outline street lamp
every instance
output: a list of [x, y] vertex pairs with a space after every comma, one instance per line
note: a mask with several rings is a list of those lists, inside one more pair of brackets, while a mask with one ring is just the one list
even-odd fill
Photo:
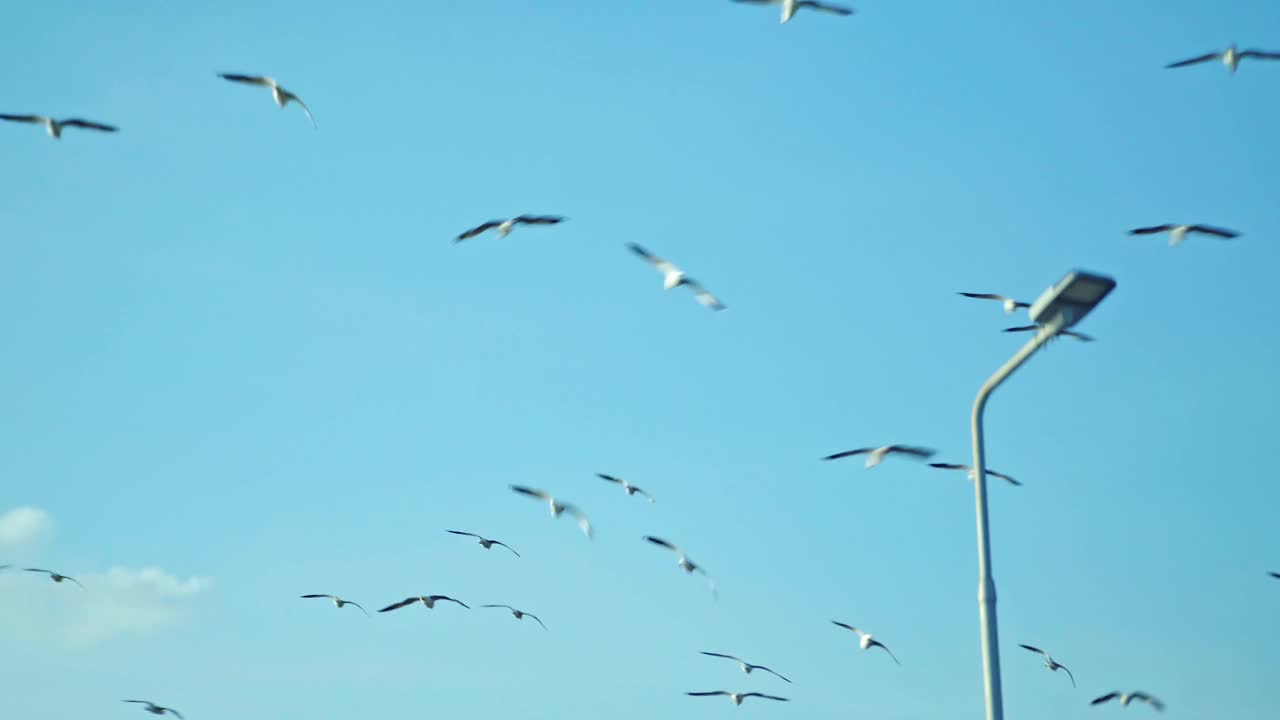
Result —
[[1032, 339], [982, 385], [975, 400], [972, 417], [973, 461], [979, 559], [979, 608], [987, 720], [1002, 720], [1003, 716], [998, 649], [998, 635], [995, 610], [996, 592], [991, 570], [983, 428], [983, 415], [987, 401], [994, 390], [1050, 339], [1079, 322], [1117, 285], [1111, 278], [1082, 271], [1073, 271], [1039, 297], [1029, 309], [1030, 318], [1039, 328]]

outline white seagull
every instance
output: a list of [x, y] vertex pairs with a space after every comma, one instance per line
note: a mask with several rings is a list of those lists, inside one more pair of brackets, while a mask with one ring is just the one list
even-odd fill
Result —
[[[1068, 329], [1063, 329], [1058, 332], [1059, 335], [1071, 337], [1083, 342], [1090, 342], [1094, 341], [1094, 337]], [[1016, 332], [1027, 332], [1041, 330], [1041, 325], [1031, 325], [1012, 327], [1003, 329], [1003, 332], [1009, 333]]]
[[432, 595], [428, 596], [417, 596], [411, 597], [378, 610], [378, 612], [388, 612], [415, 604], [420, 603], [428, 609], [433, 609], [436, 603], [440, 601], [448, 601], [458, 604], [467, 609], [471, 609], [466, 604], [449, 596], [439, 595]]
[[727, 696], [734, 705], [741, 705], [744, 699], [751, 697], [758, 697], [778, 701], [789, 701], [789, 698], [778, 697], [757, 692], [737, 693], [719, 690], [721, 691], [693, 692], [687, 692], [686, 695], [698, 697], [723, 696]]
[[922, 459], [927, 459], [933, 456], [936, 451], [926, 448], [898, 445], [889, 445], [875, 448], [861, 448], [837, 453], [821, 458], [825, 461], [835, 460], [863, 454], [867, 455], [865, 467], [870, 468], [880, 464], [887, 455], [900, 455]]
[[552, 516], [557, 518], [566, 511], [575, 518], [581, 530], [588, 539], [592, 539], [592, 527], [588, 517], [578, 508], [573, 504], [557, 500], [550, 494], [541, 490], [515, 485], [510, 485], [510, 489], [516, 493], [547, 502]]
[[[976, 476], [972, 467], [966, 464], [944, 463], [929, 463], [929, 467], [948, 470], [961, 470], [965, 471], [971, 480]], [[1001, 479], [1015, 486], [1020, 486], [1023, 484], [1012, 477], [987, 468], [986, 473], [987, 475]]]
[[1001, 302], [1006, 313], [1010, 314], [1021, 308], [1029, 308], [1031, 304], [998, 294], [984, 293], [977, 293], [959, 292], [960, 295], [971, 298], [993, 300]]
[[319, 128], [307, 105], [296, 95], [280, 86], [276, 80], [270, 77], [227, 73], [219, 73], [220, 77], [229, 81], [271, 88], [273, 101], [283, 110], [289, 102], [296, 102], [312, 123], [314, 128]]
[[61, 583], [68, 580], [85, 589], [83, 585], [79, 581], [72, 577], [60, 574], [49, 570], [36, 568], [23, 568], [24, 571], [42, 573], [47, 574], [54, 583]]
[[1113, 692], [1097, 698], [1091, 701], [1090, 705], [1100, 705], [1117, 698], [1122, 706], [1127, 706], [1133, 701], [1138, 701], [1145, 702], [1149, 704], [1158, 711], [1163, 711], [1164, 707], [1164, 703], [1152, 696], [1144, 692], [1135, 692], [1129, 693]]
[[142, 710], [155, 715], [162, 715], [167, 712], [182, 720], [183, 716], [177, 711], [171, 708], [160, 706], [145, 700], [123, 700], [123, 702], [129, 703], [142, 704], [146, 706]]
[[518, 557], [520, 557], [519, 553], [509, 546], [502, 542], [492, 539], [486, 538], [476, 534], [468, 532], [452, 530], [446, 530], [446, 532], [457, 535], [478, 538], [478, 544], [488, 551], [493, 545], [497, 545], [506, 548]]
[[681, 286], [686, 286], [693, 292], [696, 300], [703, 305], [717, 311], [726, 309], [726, 306], [697, 281], [689, 277], [674, 264], [651, 253], [641, 246], [634, 243], [628, 243], [627, 248], [651, 264], [664, 275], [664, 289], [668, 290]]
[[631, 496], [640, 495], [646, 498], [651, 505], [656, 501], [651, 494], [644, 490], [631, 484], [625, 479], [610, 475], [601, 473], [597, 473], [597, 477], [609, 482], [621, 485], [627, 495]]
[[879, 641], [874, 639], [873, 636], [855, 627], [832, 619], [831, 623], [854, 632], [860, 637], [859, 644], [861, 650], [866, 650], [872, 647], [879, 647], [889, 654], [896, 664], [901, 664], [893, 653], [884, 644]]
[[299, 597], [303, 599], [324, 598], [332, 600], [335, 606], [340, 609], [346, 605], [351, 605], [356, 607], [368, 616], [367, 612], [362, 606], [357, 603], [339, 598], [338, 596], [327, 594], [306, 594]]
[[789, 683], [793, 682], [787, 678], [766, 666], [753, 664], [731, 655], [704, 651], [698, 651], [703, 655], [720, 658], [729, 659], [738, 662], [743, 673], [749, 674], [754, 670], [760, 670], [772, 674]]
[[747, 4], [766, 5], [776, 4], [781, 6], [781, 23], [784, 24], [791, 20], [797, 11], [802, 8], [806, 8], [841, 16], [850, 16], [856, 12], [853, 8], [821, 2], [814, 0], [734, 0], [735, 2]]
[[1240, 61], [1245, 58], [1251, 58], [1271, 60], [1280, 60], [1280, 53], [1249, 49], [1241, 51], [1237, 49], [1236, 45], [1232, 44], [1227, 50], [1219, 52], [1213, 52], [1192, 58], [1171, 63], [1164, 67], [1169, 68], [1178, 68], [1212, 61], [1219, 60], [1226, 66], [1231, 73], [1235, 73]]
[[548, 629], [538, 616], [517, 609], [511, 606], [503, 604], [488, 604], [479, 606], [483, 608], [501, 608], [509, 610], [518, 621], [527, 616], [535, 620], [544, 630]]
[[10, 121], [44, 125], [48, 134], [55, 139], [60, 139], [63, 129], [67, 127], [74, 127], [95, 130], [103, 132], [117, 132], [118, 128], [114, 126], [93, 122], [77, 118], [71, 118], [63, 120], [59, 120], [48, 117], [36, 115], [24, 115], [0, 114], [0, 119]]
[[1053, 671], [1060, 669], [1066, 672], [1072, 683], [1073, 687], [1077, 687], [1073, 675], [1069, 669], [1057, 662], [1046, 652], [1040, 649], [1030, 645], [1020, 644], [1021, 648], [1040, 654], [1045, 659], [1045, 666], [1048, 670]]
[[1136, 228], [1129, 231], [1129, 235], [1145, 235], [1169, 232], [1169, 246], [1176, 246], [1181, 244], [1189, 232], [1210, 235], [1225, 239], [1237, 238], [1241, 234], [1231, 230], [1198, 224], [1163, 224], [1155, 226]]
[[681, 548], [663, 539], [652, 536], [644, 536], [643, 539], [651, 543], [677, 553], [677, 563], [679, 567], [687, 573], [698, 572], [708, 579], [711, 591], [714, 597], [716, 594], [716, 589], [714, 581], [707, 573], [704, 568], [692, 561]]
[[554, 225], [563, 222], [566, 218], [559, 216], [538, 216], [525, 214], [512, 218], [503, 220], [492, 220], [470, 229], [462, 233], [455, 238], [455, 242], [460, 242], [477, 236], [488, 230], [496, 228], [496, 233], [498, 238], [506, 237], [517, 224], [530, 225]]

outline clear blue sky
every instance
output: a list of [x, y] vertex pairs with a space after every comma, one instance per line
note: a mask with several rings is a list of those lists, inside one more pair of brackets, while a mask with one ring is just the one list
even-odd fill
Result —
[[[1019, 320], [955, 291], [1003, 292], [1030, 300], [1074, 266], [1113, 274], [1120, 286], [1082, 327], [1097, 343], [1055, 342], [997, 394], [988, 412], [989, 463], [1026, 484], [991, 488], [1007, 714], [1055, 720], [1122, 712], [1085, 704], [1107, 690], [1150, 690], [1179, 717], [1275, 718], [1280, 707], [1280, 584], [1274, 460], [1280, 330], [1270, 315], [1280, 257], [1277, 187], [1280, 62], [1163, 70], [1164, 63], [1238, 43], [1280, 50], [1280, 6], [1269, 2], [860, 2], [853, 19], [804, 14], [780, 28], [776, 11], [717, 0], [480, 0], [416, 3], [116, 3], [14, 2], [0, 27], [9, 58], [0, 112], [82, 116], [122, 126], [114, 137], [71, 130], [57, 143], [32, 126], [0, 125], [0, 513], [27, 506], [43, 518], [0, 548], [2, 562], [48, 566], [85, 579], [87, 594], [26, 575], [0, 575], [0, 717], [138, 718], [122, 697], [172, 704], [191, 720], [432, 716], [571, 720], [600, 717], [978, 717], [981, 712], [972, 491], [965, 479], [906, 461], [819, 463], [823, 454], [894, 441], [938, 448], [940, 460], [969, 462], [969, 408], [979, 384], [1026, 339], [997, 332]], [[413, 608], [371, 618], [296, 596], [334, 592], [373, 608], [419, 592], [518, 606], [542, 616], [550, 633], [497, 611]], [[730, 306], [711, 314], [624, 250], [634, 241], [682, 265]], [[505, 488], [512, 482], [550, 489], [585, 508], [598, 527], [595, 542]], [[450, 238], [477, 222], [522, 212], [566, 214], [568, 223], [454, 245]], [[270, 73], [308, 102], [320, 125], [273, 106], [267, 92], [217, 80], [222, 72]], [[682, 544], [718, 578], [720, 602], [639, 537], [652, 532]], [[1129, 227], [1204, 221], [1242, 230], [1240, 240], [1128, 238]], [[683, 691], [723, 689], [782, 693], [789, 706], [684, 698]], [[871, 628], [903, 661], [860, 652], [832, 618]], [[695, 653], [732, 652], [788, 674], [794, 686]], [[1077, 674], [1078, 691], [1015, 644], [1041, 644]], [[491, 534], [521, 550], [521, 559], [444, 534], [445, 527]], [[617, 473], [654, 492], [652, 508], [592, 476]]]

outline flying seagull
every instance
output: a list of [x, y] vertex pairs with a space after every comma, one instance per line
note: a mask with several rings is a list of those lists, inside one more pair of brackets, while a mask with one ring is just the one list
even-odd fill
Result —
[[[944, 463], [929, 463], [929, 467], [948, 470], [964, 470], [972, 480], [975, 476], [973, 468], [967, 464]], [[987, 475], [1001, 479], [1015, 486], [1021, 486], [1022, 483], [1007, 475], [992, 470], [988, 468], [986, 472]]]
[[[1068, 329], [1062, 329], [1057, 334], [1072, 337], [1083, 342], [1090, 342], [1094, 341], [1094, 337]], [[1002, 331], [1007, 333], [1036, 331], [1041, 330], [1041, 325], [1029, 325], [1006, 328]]]
[[772, 674], [789, 683], [793, 682], [787, 678], [766, 666], [753, 664], [731, 655], [704, 651], [700, 651], [700, 654], [708, 656], [729, 659], [739, 663], [743, 673], [749, 674], [754, 670], [760, 670]]
[[959, 292], [960, 295], [971, 298], [993, 300], [1001, 302], [1006, 313], [1012, 313], [1021, 308], [1029, 308], [1031, 304], [997, 294], [985, 293], [977, 293]]
[[497, 545], [506, 548], [518, 557], [520, 557], [519, 553], [504, 543], [493, 539], [489, 539], [473, 533], [453, 530], [446, 530], [446, 532], [457, 535], [478, 538], [478, 544], [488, 551], [493, 545]]
[[518, 621], [527, 616], [535, 620], [544, 630], [548, 630], [544, 623], [535, 615], [517, 609], [511, 606], [502, 604], [488, 604], [479, 606], [483, 608], [501, 608], [509, 610]]
[[440, 601], [449, 601], [460, 605], [465, 608], [470, 609], [466, 604], [449, 596], [439, 595], [432, 595], [428, 596], [417, 596], [411, 597], [378, 610], [378, 612], [388, 612], [412, 605], [416, 603], [421, 603], [428, 609], [434, 608], [435, 604]]
[[53, 582], [58, 583], [68, 580], [74, 583], [84, 589], [84, 587], [79, 581], [74, 578], [57, 573], [49, 570], [34, 568], [22, 568], [28, 572], [34, 572], [47, 574]]
[[510, 485], [510, 489], [516, 493], [547, 502], [552, 516], [557, 518], [563, 513], [567, 512], [575, 518], [580, 528], [589, 540], [592, 536], [592, 529], [588, 516], [574, 505], [566, 502], [556, 500], [553, 496], [542, 490], [515, 485]]
[[129, 703], [142, 704], [146, 706], [142, 710], [155, 715], [162, 715], [167, 712], [182, 720], [183, 716], [177, 711], [171, 708], [160, 706], [145, 700], [123, 700], [123, 702]]
[[0, 114], [0, 119], [16, 122], [44, 125], [49, 135], [55, 139], [60, 139], [63, 129], [67, 127], [74, 127], [105, 132], [118, 132], [117, 127], [76, 118], [60, 120], [38, 115], [24, 115]]
[[1263, 51], [1255, 49], [1238, 50], [1234, 43], [1227, 50], [1219, 52], [1213, 52], [1192, 58], [1171, 63], [1164, 67], [1169, 68], [1178, 68], [1212, 61], [1219, 60], [1228, 68], [1231, 73], [1235, 73], [1240, 61], [1245, 58], [1252, 58], [1268, 60], [1280, 60], [1280, 53]]
[[314, 128], [319, 128], [307, 105], [296, 95], [280, 86], [277, 81], [270, 77], [225, 73], [220, 73], [219, 76], [229, 81], [265, 87], [271, 88], [272, 97], [276, 104], [283, 110], [290, 101], [297, 103], [312, 123]]
[[1073, 687], [1077, 687], [1073, 675], [1069, 669], [1058, 663], [1046, 652], [1040, 649], [1030, 645], [1020, 644], [1021, 648], [1040, 654], [1045, 659], [1045, 666], [1048, 670], [1053, 671], [1060, 669], [1066, 672], [1072, 683]]
[[326, 594], [307, 594], [299, 597], [304, 599], [321, 598], [326, 598], [331, 599], [336, 607], [340, 609], [346, 605], [351, 605], [356, 607], [368, 616], [367, 612], [362, 606], [357, 603], [339, 598], [338, 596]]
[[563, 222], [565, 218], [558, 216], [539, 216], [523, 214], [513, 218], [502, 220], [491, 220], [462, 233], [455, 238], [455, 242], [460, 242], [477, 236], [488, 230], [496, 228], [498, 238], [506, 237], [517, 224], [532, 225], [554, 225]]
[[751, 697], [758, 697], [778, 701], [789, 701], [788, 698], [779, 697], [756, 692], [740, 693], [736, 693], [720, 690], [719, 691], [697, 692], [687, 692], [686, 695], [698, 697], [721, 696], [727, 696], [734, 705], [741, 705], [744, 699]]
[[678, 566], [687, 573], [698, 572], [707, 577], [713, 596], [717, 595], [714, 581], [706, 572], [704, 568], [692, 561], [681, 548], [663, 539], [652, 536], [644, 536], [643, 539], [651, 543], [672, 551], [676, 553]]
[[620, 485], [627, 495], [631, 496], [640, 495], [645, 497], [651, 505], [655, 502], [653, 496], [646, 491], [640, 488], [630, 484], [627, 480], [614, 476], [597, 472], [597, 477], [606, 481]]
[[935, 451], [931, 449], [901, 445], [889, 445], [876, 448], [861, 448], [837, 453], [821, 458], [826, 461], [835, 460], [858, 455], [867, 455], [865, 467], [870, 468], [880, 464], [886, 456], [895, 454], [923, 459], [928, 459], [934, 455]]
[[1268, 574], [1272, 577], [1278, 579], [1280, 579], [1280, 572], [1269, 572]]
[[651, 253], [641, 246], [634, 243], [628, 243], [627, 248], [651, 264], [664, 275], [664, 289], [668, 290], [681, 286], [686, 286], [693, 292], [696, 300], [703, 305], [717, 311], [726, 309], [726, 306], [697, 281], [689, 277], [674, 264]]
[[1188, 233], [1198, 233], [1215, 236], [1225, 239], [1230, 239], [1238, 237], [1240, 233], [1230, 230], [1205, 225], [1195, 224], [1180, 225], [1176, 224], [1164, 224], [1155, 226], [1136, 228], [1129, 231], [1129, 235], [1146, 235], [1166, 232], [1170, 234], [1169, 242], [1170, 246], [1180, 245]]
[[797, 11], [802, 8], [806, 8], [841, 16], [849, 16], [854, 14], [855, 10], [848, 7], [811, 0], [733, 0], [739, 3], [761, 5], [781, 5], [781, 23], [784, 24], [791, 20]]
[[1133, 701], [1138, 701], [1145, 702], [1149, 704], [1158, 711], [1163, 711], [1164, 707], [1164, 703], [1152, 696], [1144, 692], [1123, 693], [1117, 692], [1113, 692], [1097, 698], [1091, 701], [1090, 705], [1100, 705], [1117, 698], [1122, 706], [1127, 706]]
[[879, 647], [889, 654], [897, 664], [901, 664], [893, 653], [883, 644], [879, 641], [874, 639], [871, 635], [855, 627], [832, 619], [832, 623], [838, 626], [849, 630], [857, 634], [860, 639], [859, 644], [861, 650], [866, 650], [872, 647]]

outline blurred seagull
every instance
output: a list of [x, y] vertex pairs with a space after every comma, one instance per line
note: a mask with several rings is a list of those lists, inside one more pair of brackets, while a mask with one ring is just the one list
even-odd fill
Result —
[[24, 571], [42, 573], [47, 574], [53, 582], [58, 583], [68, 580], [74, 583], [84, 589], [84, 587], [79, 581], [74, 578], [57, 573], [49, 570], [34, 568], [23, 568]]
[[791, 20], [799, 8], [806, 8], [842, 16], [848, 16], [855, 13], [854, 9], [842, 6], [820, 2], [816, 0], [734, 0], [734, 2], [747, 4], [766, 5], [776, 4], [781, 6], [781, 18], [780, 23], [784, 24]]
[[276, 104], [283, 110], [290, 101], [297, 103], [312, 123], [314, 128], [319, 128], [307, 105], [296, 95], [280, 86], [275, 79], [265, 76], [256, 76], [226, 73], [220, 73], [219, 76], [229, 81], [271, 88], [272, 97]]
[[1097, 698], [1091, 701], [1090, 705], [1100, 705], [1117, 698], [1122, 706], [1127, 706], [1133, 701], [1138, 701], [1145, 702], [1149, 704], [1158, 711], [1163, 711], [1165, 706], [1161, 701], [1144, 692], [1123, 693], [1117, 692], [1113, 692]]
[[1220, 52], [1213, 52], [1192, 58], [1168, 64], [1165, 69], [1183, 67], [1212, 61], [1219, 60], [1228, 68], [1231, 73], [1235, 73], [1240, 61], [1245, 58], [1251, 58], [1273, 60], [1280, 60], [1280, 53], [1270, 52], [1253, 49], [1239, 51], [1234, 43], [1227, 50]]
[[822, 458], [825, 462], [863, 454], [867, 455], [865, 467], [870, 468], [880, 464], [886, 456], [895, 454], [913, 457], [921, 459], [928, 459], [934, 455], [935, 451], [931, 449], [900, 445], [889, 445], [876, 448], [863, 448], [836, 453]]
[[[948, 470], [965, 470], [971, 480], [976, 476], [972, 467], [965, 464], [943, 463], [929, 463], [929, 467]], [[1015, 486], [1021, 486], [1022, 483], [1007, 475], [992, 470], [988, 468], [986, 472], [987, 475], [1001, 479]]]
[[994, 300], [1001, 302], [1004, 309], [1007, 314], [1012, 313], [1021, 308], [1029, 308], [1030, 304], [997, 294], [961, 292], [957, 294], [970, 298]]
[[1077, 687], [1073, 675], [1069, 669], [1058, 663], [1046, 652], [1040, 649], [1030, 645], [1020, 644], [1022, 648], [1042, 655], [1045, 661], [1045, 666], [1048, 670], [1053, 671], [1060, 669], [1066, 672], [1072, 683], [1073, 687]]
[[545, 631], [547, 629], [544, 623], [535, 615], [517, 609], [511, 606], [502, 604], [488, 604], [479, 606], [483, 608], [501, 608], [509, 610], [518, 621], [527, 616], [535, 620]]
[[299, 597], [304, 599], [321, 598], [327, 598], [332, 600], [334, 605], [340, 609], [346, 605], [351, 605], [356, 607], [368, 616], [367, 611], [360, 605], [354, 602], [345, 600], [333, 595], [325, 594], [307, 594]]
[[741, 705], [744, 699], [751, 697], [758, 697], [778, 701], [789, 701], [789, 699], [755, 692], [741, 693], [735, 693], [719, 690], [721, 691], [695, 692], [687, 692], [686, 695], [698, 697], [721, 696], [727, 696], [734, 705]]
[[492, 220], [468, 230], [455, 237], [455, 242], [460, 242], [477, 236], [495, 227], [498, 238], [506, 237], [517, 224], [534, 225], [553, 225], [563, 222], [565, 218], [558, 216], [537, 216], [524, 214], [513, 218], [502, 220]]
[[566, 502], [558, 501], [550, 494], [541, 490], [515, 485], [510, 485], [510, 489], [515, 492], [533, 498], [547, 501], [552, 516], [557, 518], [563, 513], [567, 512], [575, 518], [580, 528], [589, 540], [592, 536], [592, 529], [588, 516], [574, 505]]
[[643, 539], [651, 543], [672, 551], [676, 553], [678, 566], [687, 573], [699, 572], [708, 579], [711, 591], [714, 597], [716, 594], [716, 589], [714, 581], [706, 572], [704, 568], [692, 561], [681, 548], [663, 539], [652, 536], [644, 536]]
[[493, 545], [497, 545], [506, 548], [518, 557], [520, 557], [519, 553], [506, 544], [496, 540], [485, 538], [476, 534], [468, 532], [452, 530], [446, 530], [446, 532], [457, 535], [478, 538], [478, 544], [488, 551]]
[[171, 708], [160, 706], [145, 700], [123, 700], [123, 702], [129, 703], [142, 704], [146, 706], [143, 710], [155, 715], [162, 715], [167, 712], [182, 720], [183, 716], [177, 711]]
[[1280, 579], [1280, 572], [1269, 572], [1268, 574], [1272, 577], [1278, 579]]
[[432, 595], [430, 596], [419, 596], [411, 597], [378, 610], [378, 612], [388, 612], [419, 603], [423, 604], [428, 609], [433, 609], [436, 603], [440, 601], [449, 601], [460, 605], [465, 608], [470, 609], [466, 604], [449, 596], [439, 595]]
[[[1063, 329], [1058, 332], [1059, 335], [1072, 337], [1083, 342], [1090, 342], [1095, 341], [1093, 337], [1088, 335], [1067, 329]], [[1037, 331], [1041, 329], [1041, 325], [1034, 325], [1021, 326], [1006, 328], [1002, 331], [1007, 333]]]
[[789, 683], [793, 682], [787, 678], [765, 666], [752, 664], [731, 655], [704, 651], [700, 651], [700, 654], [708, 656], [729, 659], [739, 663], [743, 673], [749, 674], [754, 670], [760, 670], [772, 674]]
[[664, 289], [669, 290], [683, 285], [688, 287], [694, 294], [697, 301], [703, 305], [717, 311], [726, 309], [726, 306], [722, 303], [697, 281], [689, 277], [674, 264], [651, 253], [641, 246], [634, 243], [628, 243], [627, 248], [651, 264], [664, 275]]
[[606, 474], [596, 473], [597, 477], [610, 482], [621, 485], [627, 495], [631, 496], [640, 495], [645, 497], [651, 505], [655, 502], [651, 494], [640, 488], [630, 484], [627, 480]]
[[1169, 232], [1170, 236], [1169, 241], [1170, 246], [1175, 246], [1181, 244], [1188, 233], [1198, 233], [1215, 236], [1225, 239], [1230, 239], [1238, 237], [1240, 233], [1230, 230], [1205, 225], [1193, 224], [1187, 225], [1164, 224], [1155, 226], [1138, 228], [1129, 231], [1129, 235], [1145, 235]]
[[118, 132], [117, 127], [76, 118], [60, 120], [38, 115], [22, 115], [0, 114], [0, 119], [10, 121], [44, 125], [48, 134], [55, 139], [60, 139], [63, 129], [67, 127], [74, 127], [95, 130], [103, 132]]
[[860, 637], [859, 645], [861, 650], [866, 650], [872, 647], [879, 647], [889, 654], [897, 664], [901, 664], [893, 653], [883, 644], [868, 634], [855, 627], [832, 619], [831, 623], [854, 632]]

